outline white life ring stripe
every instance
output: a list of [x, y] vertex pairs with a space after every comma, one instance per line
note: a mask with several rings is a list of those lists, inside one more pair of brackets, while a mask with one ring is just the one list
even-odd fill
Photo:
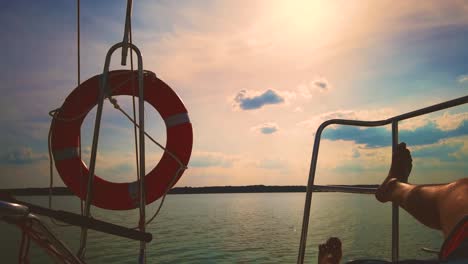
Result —
[[181, 113], [179, 114], [173, 115], [168, 117], [164, 120], [167, 128], [179, 125], [181, 124], [190, 123], [190, 119], [189, 118], [188, 113]]

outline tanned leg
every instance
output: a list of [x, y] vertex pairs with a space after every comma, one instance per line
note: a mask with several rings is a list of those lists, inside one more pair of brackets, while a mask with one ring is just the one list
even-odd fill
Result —
[[[412, 168], [412, 161], [410, 153], [405, 143], [400, 143], [392, 157], [392, 164], [388, 176], [379, 187], [375, 194], [376, 199], [383, 203], [391, 201], [396, 203], [403, 208], [420, 222], [429, 227], [436, 229], [441, 230], [446, 238], [462, 218], [468, 214], [468, 177], [449, 184], [433, 185], [421, 185], [417, 186], [406, 183]], [[331, 238], [324, 244], [319, 245], [319, 249], [318, 264], [338, 264], [342, 257], [341, 242], [338, 238]]]
[[465, 178], [449, 184], [444, 188], [444, 192], [439, 195], [438, 204], [439, 209], [440, 213], [440, 218], [441, 228], [446, 238], [453, 229], [464, 216], [468, 214], [468, 178]]
[[412, 160], [409, 151], [404, 143], [400, 143], [392, 158], [392, 165], [389, 174], [377, 191], [375, 195], [380, 202], [386, 202], [391, 201], [396, 203], [403, 208], [420, 222], [429, 227], [440, 230], [447, 236], [455, 226], [464, 216], [468, 214], [468, 179], [462, 179], [450, 184], [434, 185], [420, 185], [418, 186], [404, 183], [407, 179], [411, 170], [412, 164]]

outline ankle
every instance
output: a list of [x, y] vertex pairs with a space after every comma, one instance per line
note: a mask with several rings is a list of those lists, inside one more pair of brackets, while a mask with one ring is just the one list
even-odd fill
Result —
[[394, 202], [396, 197], [397, 197], [396, 193], [397, 185], [401, 183], [395, 178], [393, 178], [389, 180], [386, 185], [388, 196], [390, 201]]
[[398, 182], [396, 178], [389, 178], [380, 185], [375, 194], [376, 199], [381, 203], [385, 203], [389, 201], [393, 201], [395, 189], [395, 186]]

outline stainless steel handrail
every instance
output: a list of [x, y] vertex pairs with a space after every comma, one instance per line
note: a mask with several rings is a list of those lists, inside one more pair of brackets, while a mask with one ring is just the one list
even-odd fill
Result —
[[[392, 262], [398, 262], [399, 256], [399, 209], [398, 204], [392, 202]], [[392, 124], [392, 154], [396, 151], [398, 143], [398, 121], [393, 119]]]
[[[86, 199], [84, 211], [84, 216], [89, 217], [90, 213], [90, 207], [92, 199], [93, 182], [96, 162], [99, 133], [101, 123], [104, 100], [110, 93], [108, 85], [108, 77], [111, 59], [112, 54], [119, 48], [129, 48], [136, 53], [138, 60], [138, 78], [139, 114], [139, 124], [140, 128], [139, 133], [139, 152], [140, 179], [139, 183], [140, 189], [140, 200], [145, 204], [144, 189], [145, 163], [145, 156], [144, 113], [144, 86], [143, 63], [141, 52], [134, 44], [121, 42], [113, 45], [107, 52], [103, 71], [101, 78], [97, 112], [96, 113], [92, 144], [88, 179], [87, 186]], [[77, 254], [80, 259], [84, 259], [87, 236], [87, 228], [82, 228], [80, 243], [80, 246]], [[140, 212], [140, 216], [144, 219], [145, 215], [144, 212]], [[145, 228], [143, 226], [140, 231], [145, 232]]]
[[[54, 261], [54, 263], [81, 264], [85, 264], [78, 257], [74, 255], [66, 245], [52, 233], [48, 227], [41, 221], [41, 219], [32, 213], [27, 206], [16, 203], [0, 200], [0, 221], [15, 225], [21, 229], [25, 227], [30, 231], [34, 231], [35, 235], [31, 236], [28, 231], [22, 230], [26, 234], [36, 242], [38, 246], [44, 248], [49, 255]], [[27, 257], [27, 248], [25, 252], [22, 246], [19, 253], [21, 258]], [[49, 252], [53, 249], [53, 254]]]
[[[388, 119], [375, 121], [362, 121], [356, 120], [334, 119], [329, 120], [322, 123], [317, 130], [314, 143], [308, 181], [305, 202], [300, 244], [297, 263], [302, 264], [304, 261], [309, 222], [312, 193], [314, 188], [319, 187], [314, 185], [319, 146], [322, 132], [328, 126], [334, 124], [369, 127], [374, 127], [392, 124], [392, 146], [395, 147], [398, 142], [398, 122], [404, 120], [414, 117], [430, 113], [452, 107], [464, 104], [468, 102], [468, 96], [465, 96], [441, 103], [417, 110], [393, 117]], [[392, 261], [394, 262], [398, 261], [398, 207], [394, 204], [392, 207]], [[340, 191], [340, 188], [344, 190], [342, 186], [334, 190]], [[354, 187], [350, 189], [356, 189]]]
[[367, 187], [360, 187], [341, 185], [324, 185], [326, 186], [320, 185], [313, 185], [312, 187], [313, 191], [326, 192], [339, 192], [348, 193], [369, 194], [374, 194], [377, 189], [375, 186], [375, 188]]

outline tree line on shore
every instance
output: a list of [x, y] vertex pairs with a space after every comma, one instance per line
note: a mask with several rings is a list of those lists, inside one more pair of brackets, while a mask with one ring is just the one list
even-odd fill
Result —
[[[276, 186], [254, 185], [250, 185], [248, 186], [222, 186], [200, 187], [178, 187], [172, 188], [169, 192], [169, 194], [196, 194], [219, 193], [258, 193], [281, 192], [306, 192], [306, 186]], [[53, 187], [50, 191], [49, 188], [30, 188], [8, 189], [0, 189], [0, 193], [6, 193], [12, 195], [28, 196], [39, 195], [49, 195], [50, 192], [53, 195], [73, 195], [67, 187]], [[374, 187], [377, 185], [350, 185], [356, 187]]]

